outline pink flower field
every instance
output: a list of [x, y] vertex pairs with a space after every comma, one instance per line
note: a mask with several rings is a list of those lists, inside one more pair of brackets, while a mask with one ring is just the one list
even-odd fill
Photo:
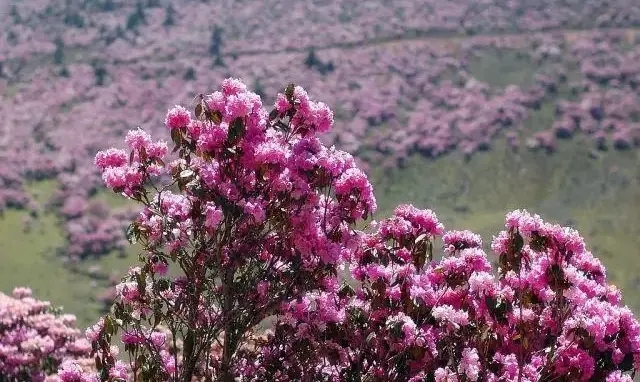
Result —
[[[640, 80], [639, 51], [633, 28], [640, 18], [640, 6], [620, 0], [593, 21], [587, 16], [599, 9], [596, 1], [574, 8], [548, 2], [535, 9], [515, 1], [502, 4], [487, 2], [443, 6], [437, 2], [394, 2], [393, 6], [371, 1], [364, 8], [348, 2], [299, 2], [291, 9], [283, 2], [256, 2], [251, 5], [230, 1], [212, 9], [208, 2], [165, 3], [160, 1], [138, 2], [135, 7], [118, 1], [34, 2], [4, 5], [0, 44], [0, 88], [2, 92], [0, 138], [3, 156], [1, 206], [27, 207], [32, 203], [23, 191], [25, 179], [56, 178], [62, 187], [54, 202], [60, 209], [69, 238], [68, 255], [77, 258], [121, 248], [119, 220], [84, 205], [82, 199], [94, 194], [100, 178], [85, 160], [105, 143], [115, 143], [133, 123], [154, 132], [161, 126], [156, 114], [172, 103], [186, 103], [230, 74], [243, 79], [265, 94], [273, 94], [289, 82], [299, 83], [334, 108], [338, 122], [336, 129], [322, 140], [355, 154], [365, 167], [380, 163], [388, 167], [398, 166], [413, 152], [434, 158], [456, 150], [469, 155], [490, 148], [494, 140], [504, 136], [515, 150], [521, 146], [555, 151], [556, 140], [580, 133], [593, 136], [594, 148], [630, 149], [640, 144], [640, 106], [637, 89]], [[497, 87], [476, 78], [469, 62], [489, 49], [522, 50], [542, 68], [528, 86]], [[557, 120], [537, 133], [521, 128], [529, 113], [562, 89], [571, 94], [569, 100], [556, 101]], [[568, 33], [551, 31], [561, 25], [576, 28], [606, 27], [611, 29]], [[225, 15], [224, 22], [212, 29], [209, 19]], [[489, 34], [466, 38], [460, 35]]]

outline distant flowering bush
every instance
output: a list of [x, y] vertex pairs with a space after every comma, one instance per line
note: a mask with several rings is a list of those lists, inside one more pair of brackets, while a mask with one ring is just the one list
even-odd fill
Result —
[[75, 316], [68, 314], [61, 314], [51, 307], [50, 303], [33, 299], [31, 290], [27, 288], [15, 288], [11, 297], [0, 293], [0, 381], [7, 382], [38, 381], [59, 381], [56, 372], [59, 366], [65, 361], [74, 361], [74, 367], [85, 366], [86, 370], [92, 368], [93, 360], [87, 358], [91, 351], [91, 343], [81, 335], [81, 331], [75, 327]]
[[[65, 382], [98, 379], [102, 381], [518, 381], [631, 381], [640, 360], [640, 326], [628, 308], [620, 307], [620, 291], [606, 283], [604, 266], [586, 250], [582, 238], [573, 230], [543, 222], [540, 218], [519, 210], [508, 215], [505, 229], [491, 243], [500, 267], [494, 273], [478, 235], [465, 231], [446, 231], [433, 212], [408, 205], [397, 206], [394, 215], [362, 232], [353, 227], [376, 211], [376, 203], [370, 183], [349, 154], [322, 145], [317, 135], [332, 128], [332, 114], [325, 104], [312, 101], [301, 87], [291, 85], [276, 98], [274, 111], [266, 112], [259, 97], [238, 80], [226, 79], [221, 90], [201, 97], [192, 113], [179, 105], [169, 111], [165, 119], [177, 159], [164, 163], [170, 147], [138, 129], [126, 135], [129, 152], [113, 148], [97, 154], [95, 161], [107, 186], [145, 206], [128, 230], [128, 239], [142, 244], [141, 265], [132, 268], [117, 289], [117, 300], [110, 313], [87, 331], [99, 373], [85, 374], [72, 363], [65, 363], [58, 376]], [[120, 361], [111, 344], [119, 337], [127, 357]], [[436, 238], [444, 240], [442, 259], [433, 260]]]

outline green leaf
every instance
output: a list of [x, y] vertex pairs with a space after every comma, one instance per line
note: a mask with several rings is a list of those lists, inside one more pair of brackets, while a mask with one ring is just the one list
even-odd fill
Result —
[[179, 175], [179, 177], [184, 179], [188, 179], [194, 176], [195, 174], [196, 173], [192, 170], [190, 169], [186, 169], [182, 171], [181, 171]]
[[207, 119], [208, 120], [216, 124], [220, 124], [222, 121], [222, 115], [219, 111], [215, 111], [213, 112], [208, 111], [204, 113]]
[[139, 230], [137, 225], [134, 221], [134, 223], [131, 223], [127, 229], [126, 233], [126, 237], [128, 241], [132, 244], [136, 244], [138, 239], [139, 239]]
[[295, 86], [296, 85], [292, 83], [288, 85], [285, 90], [285, 95], [287, 99], [289, 102], [293, 102], [293, 98]]
[[234, 119], [229, 127], [228, 138], [230, 142], [234, 143], [243, 136], [245, 132], [245, 128], [243, 119], [241, 118], [237, 118], [235, 119]]
[[140, 160], [141, 162], [145, 162], [147, 158], [147, 153], [145, 148], [144, 146], [140, 148], [139, 152]]
[[162, 315], [162, 308], [161, 306], [157, 306], [155, 310], [154, 308], [154, 327], [158, 325], [161, 321], [163, 316]]
[[193, 350], [195, 341], [194, 334], [190, 329], [184, 339], [183, 346], [185, 355], [190, 355]]
[[269, 121], [273, 121], [274, 120], [278, 117], [278, 113], [276, 109], [273, 109], [269, 114]]
[[428, 234], [424, 233], [420, 235], [414, 240], [414, 244], [417, 244], [424, 240], [426, 237], [427, 239]]
[[146, 360], [146, 356], [144, 354], [140, 354], [137, 358], [136, 360], [136, 364], [139, 366], [141, 366], [145, 364]]
[[183, 178], [179, 178], [177, 182], [178, 187], [181, 192], [183, 192], [186, 190], [186, 186], [189, 182]]
[[342, 298], [347, 297], [353, 296], [355, 294], [355, 290], [347, 283], [345, 283], [340, 289], [338, 292], [338, 296]]
[[629, 371], [633, 369], [633, 367], [634, 357], [632, 352], [630, 352], [625, 354], [625, 356], [622, 361], [619, 365], [620, 370], [625, 371]]
[[105, 334], [110, 335], [116, 334], [115, 333], [115, 326], [113, 320], [110, 316], [106, 315], [104, 319], [104, 330]]
[[521, 236], [519, 232], [515, 231], [512, 236], [511, 245], [512, 255], [521, 251], [524, 245], [524, 240], [522, 236]]
[[367, 344], [372, 341], [376, 338], [376, 334], [375, 332], [371, 332], [366, 338], [365, 343], [367, 343]]
[[540, 236], [538, 232], [534, 232], [532, 235], [532, 240], [531, 238], [530, 246], [533, 250], [537, 252], [541, 252], [544, 251], [547, 246], [547, 240], [544, 236]]
[[178, 146], [180, 146], [182, 142], [182, 134], [180, 130], [178, 129], [175, 129], [171, 130], [171, 137], [173, 142]]
[[138, 289], [138, 293], [139, 291], [140, 295], [145, 295], [146, 285], [146, 281], [145, 277], [142, 273], [138, 273], [137, 275], [136, 273], [136, 278]]

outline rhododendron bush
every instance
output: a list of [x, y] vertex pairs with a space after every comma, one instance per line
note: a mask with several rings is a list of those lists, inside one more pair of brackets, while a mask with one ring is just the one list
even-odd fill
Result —
[[59, 309], [54, 309], [49, 302], [36, 300], [29, 288], [15, 288], [11, 297], [0, 293], [0, 381], [6, 382], [31, 381], [48, 381], [52, 382], [61, 380], [55, 375], [59, 366], [65, 362], [73, 362], [73, 366], [79, 370], [92, 369], [93, 360], [88, 358], [91, 348], [90, 342], [81, 335], [81, 331], [75, 327], [75, 316], [68, 314], [61, 314]]
[[[95, 159], [107, 186], [144, 206], [127, 231], [130, 241], [142, 244], [141, 265], [131, 269], [117, 289], [117, 300], [108, 314], [88, 330], [98, 373], [84, 373], [72, 363], [65, 363], [58, 375], [64, 381], [192, 381], [590, 381], [631, 381], [640, 360], [640, 326], [628, 308], [620, 306], [621, 292], [606, 283], [604, 266], [587, 250], [581, 237], [573, 230], [543, 222], [539, 217], [519, 210], [507, 215], [506, 228], [491, 243], [499, 267], [494, 273], [479, 236], [467, 231], [446, 231], [433, 212], [408, 205], [397, 206], [394, 216], [357, 230], [377, 209], [372, 187], [350, 154], [322, 145], [318, 134], [329, 131], [334, 119], [326, 104], [312, 101], [302, 87], [290, 85], [276, 99], [274, 110], [266, 111], [259, 97], [238, 80], [226, 79], [220, 91], [199, 97], [193, 111], [178, 105], [167, 112], [165, 121], [173, 144], [156, 140], [139, 128], [126, 135], [128, 151], [114, 148], [99, 152]], [[442, 256], [434, 257], [440, 236], [444, 244]], [[124, 351], [119, 358], [112, 345], [122, 341]]]

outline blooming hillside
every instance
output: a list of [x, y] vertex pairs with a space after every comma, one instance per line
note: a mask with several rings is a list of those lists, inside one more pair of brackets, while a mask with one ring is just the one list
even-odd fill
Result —
[[[336, 128], [321, 139], [353, 154], [360, 165], [392, 188], [380, 202], [382, 209], [390, 209], [394, 198], [413, 199], [452, 192], [448, 189], [425, 193], [435, 185], [412, 181], [399, 192], [388, 179], [408, 177], [401, 171], [426, 158], [437, 158], [441, 167], [457, 155], [473, 160], [463, 168], [474, 174], [496, 167], [495, 155], [503, 149], [522, 152], [527, 163], [541, 163], [540, 152], [556, 153], [557, 158], [570, 157], [577, 149], [566, 142], [580, 144], [580, 161], [602, 158], [606, 150], [614, 149], [626, 161], [610, 160], [629, 191], [638, 182], [631, 157], [640, 143], [640, 47], [637, 43], [640, 7], [634, 0], [610, 1], [604, 8], [599, 1], [495, 1], [291, 1], [37, 0], [0, 3], [0, 140], [0, 209], [24, 209], [24, 221], [10, 210], [4, 224], [36, 230], [44, 219], [55, 219], [60, 228], [60, 257], [71, 264], [83, 260], [89, 265], [72, 269], [91, 275], [101, 288], [112, 284], [108, 268], [119, 266], [96, 263], [108, 269], [96, 273], [90, 269], [96, 256], [125, 252], [124, 228], [135, 212], [107, 197], [100, 188], [100, 175], [88, 160], [104, 145], [116, 145], [133, 123], [155, 134], [163, 128], [160, 116], [170, 104], [188, 104], [229, 75], [242, 78], [260, 95], [274, 94], [289, 82], [301, 84], [317, 99], [325, 100], [335, 112]], [[38, 189], [44, 180], [58, 188], [45, 198], [36, 198], [30, 188]], [[464, 210], [466, 202], [445, 197], [423, 202], [448, 204], [450, 208]], [[639, 224], [632, 218], [617, 231], [629, 238]], [[484, 182], [480, 176], [465, 175], [462, 190]], [[538, 195], [525, 201], [512, 199], [511, 204], [545, 205]], [[486, 197], [504, 201], [503, 193], [480, 187]], [[507, 207], [491, 205], [480, 211], [502, 214]], [[8, 230], [0, 242], [15, 242], [15, 229]], [[554, 211], [569, 204], [553, 200], [545, 207]], [[599, 165], [584, 178], [607, 172]], [[546, 174], [557, 166], [552, 162], [538, 172]], [[479, 219], [480, 212], [473, 211], [462, 219]], [[602, 198], [593, 198], [592, 205], [602, 205]], [[489, 149], [489, 158], [475, 155]], [[635, 200], [635, 194], [625, 194], [625, 200]], [[578, 194], [569, 200], [581, 200], [586, 196]], [[604, 194], [593, 186], [589, 193]]]

